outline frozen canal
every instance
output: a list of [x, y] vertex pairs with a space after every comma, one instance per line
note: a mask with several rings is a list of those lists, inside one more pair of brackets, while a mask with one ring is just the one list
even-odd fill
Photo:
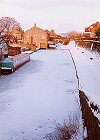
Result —
[[[55, 131], [56, 126], [58, 123], [63, 124], [63, 122], [68, 120], [68, 116], [73, 117], [78, 116], [78, 124], [81, 124], [81, 121], [78, 96], [77, 83], [74, 66], [72, 60], [68, 51], [66, 50], [62, 50], [61, 51], [59, 47], [57, 50], [40, 50], [36, 52], [31, 55], [31, 60], [12, 74], [8, 75], [2, 75], [0, 78], [0, 140], [39, 140], [46, 139], [46, 134]], [[80, 128], [80, 133], [76, 140], [82, 140], [81, 130]]]

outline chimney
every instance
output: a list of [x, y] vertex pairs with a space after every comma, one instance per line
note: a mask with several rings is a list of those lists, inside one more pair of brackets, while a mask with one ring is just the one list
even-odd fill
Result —
[[55, 33], [56, 32], [52, 29], [51, 28], [51, 32]]
[[34, 27], [36, 27], [36, 23], [34, 23]]

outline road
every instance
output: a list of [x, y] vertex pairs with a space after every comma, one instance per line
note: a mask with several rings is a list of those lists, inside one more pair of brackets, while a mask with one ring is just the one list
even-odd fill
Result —
[[58, 123], [63, 125], [64, 121], [69, 121], [69, 116], [73, 118], [73, 117], [78, 116], [78, 124], [80, 124], [79, 129], [80, 134], [76, 138], [82, 140], [82, 125], [81, 114], [79, 106], [79, 101], [77, 85], [77, 80], [74, 66], [72, 60], [68, 51], [62, 50], [58, 47], [58, 49], [54, 50], [40, 50], [32, 54], [31, 55], [31, 60], [13, 73], [9, 75], [2, 75], [0, 78], [0, 140], [39, 140], [46, 139], [45, 136], [49, 133], [55, 132], [55, 128]]

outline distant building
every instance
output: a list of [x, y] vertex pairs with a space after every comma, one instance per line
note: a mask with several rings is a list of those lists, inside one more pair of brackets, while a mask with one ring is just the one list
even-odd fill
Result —
[[13, 56], [16, 55], [21, 54], [21, 47], [13, 46], [9, 46], [8, 49], [8, 54], [9, 56]]
[[47, 50], [48, 46], [48, 42], [49, 36], [47, 32], [46, 32], [42, 29], [36, 26], [36, 24], [34, 24], [34, 27], [33, 27], [28, 30], [24, 32], [23, 40], [24, 44], [31, 46], [32, 49], [32, 45], [34, 48], [34, 46], [38, 48], [46, 48]]
[[85, 29], [85, 34], [84, 32], [85, 35], [91, 37], [89, 38], [94, 38], [95, 36], [95, 31], [100, 27], [100, 23], [99, 22], [95, 22], [97, 23], [94, 23], [88, 27], [86, 28]]
[[23, 33], [24, 33], [20, 27], [18, 26], [14, 26], [11, 32], [11, 36], [12, 35], [18, 39], [18, 40], [22, 40], [23, 38]]
[[58, 36], [55, 32], [54, 30], [50, 30], [49, 32], [49, 30], [45, 30], [45, 32], [47, 32], [51, 38], [54, 38]]
[[59, 40], [59, 36], [56, 34], [54, 30], [48, 31], [50, 30], [45, 30], [45, 31], [49, 36], [48, 44], [52, 44]]
[[85, 32], [88, 32], [95, 33], [96, 30], [100, 27], [100, 23], [99, 22], [95, 22], [97, 23], [94, 23], [88, 27], [86, 29], [85, 27]]

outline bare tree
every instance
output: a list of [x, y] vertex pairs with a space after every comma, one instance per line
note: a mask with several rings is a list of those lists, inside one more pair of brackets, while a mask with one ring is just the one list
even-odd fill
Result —
[[0, 20], [0, 35], [3, 35], [1, 34], [5, 35], [9, 35], [12, 30], [13, 27], [18, 26], [20, 27], [20, 25], [14, 18], [10, 17], [2, 17]]
[[81, 33], [74, 31], [69, 32], [67, 33], [67, 37], [71, 38], [72, 39], [79, 38], [81, 35]]

